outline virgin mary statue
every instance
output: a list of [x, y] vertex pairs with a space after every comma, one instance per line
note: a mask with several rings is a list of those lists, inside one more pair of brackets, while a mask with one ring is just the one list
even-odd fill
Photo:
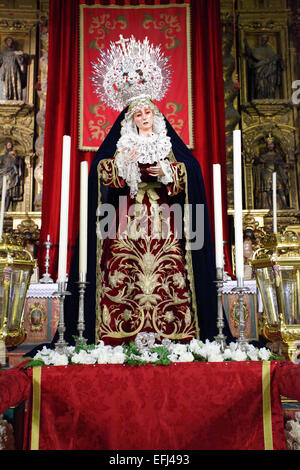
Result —
[[[114, 345], [132, 342], [138, 333], [150, 332], [174, 341], [187, 342], [194, 338], [213, 340], [217, 333], [217, 303], [215, 283], [216, 273], [204, 185], [199, 163], [159, 110], [154, 101], [160, 101], [165, 95], [170, 82], [170, 73], [168, 61], [158, 47], [150, 45], [147, 38], [142, 42], [131, 39], [111, 43], [110, 50], [102, 52], [97, 62], [93, 64], [93, 84], [100, 99], [107, 105], [121, 112], [103, 143], [100, 147], [91, 166], [89, 178], [89, 224], [87, 286], [85, 297], [85, 329], [84, 336], [91, 344], [101, 340], [106, 344]], [[78, 309], [78, 251], [76, 249], [70, 272], [68, 289], [73, 295], [67, 297], [65, 302], [66, 340], [69, 344], [74, 343], [73, 335], [77, 334], [75, 313]]]

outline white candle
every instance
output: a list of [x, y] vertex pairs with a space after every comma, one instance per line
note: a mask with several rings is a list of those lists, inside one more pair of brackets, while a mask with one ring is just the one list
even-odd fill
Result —
[[222, 270], [224, 266], [223, 249], [223, 232], [222, 209], [222, 197], [221, 174], [221, 164], [213, 164], [213, 181], [214, 203], [214, 215], [215, 237], [215, 250], [216, 264], [216, 268], [222, 268]]
[[61, 181], [61, 195], [60, 218], [60, 226], [59, 249], [58, 274], [58, 282], [66, 282], [67, 260], [68, 234], [68, 226], [69, 204], [69, 191], [70, 169], [70, 160], [71, 140], [70, 136], [65, 135], [63, 138], [62, 170]]
[[6, 190], [6, 176], [5, 174], [2, 178], [2, 194], [1, 203], [0, 222], [0, 241], [2, 238], [3, 232], [4, 218], [5, 208]]
[[83, 161], [80, 165], [80, 220], [79, 243], [79, 271], [81, 280], [85, 281], [87, 269], [87, 231], [88, 219], [87, 215], [88, 211], [88, 161]]
[[272, 178], [273, 186], [273, 232], [276, 233], [277, 233], [277, 191], [276, 176], [276, 172], [273, 172]]
[[237, 281], [238, 285], [242, 285], [243, 281], [244, 273], [243, 246], [243, 234], [242, 211], [242, 173], [241, 150], [241, 130], [233, 130], [233, 160], [234, 182], [234, 215], [235, 237], [235, 266]]

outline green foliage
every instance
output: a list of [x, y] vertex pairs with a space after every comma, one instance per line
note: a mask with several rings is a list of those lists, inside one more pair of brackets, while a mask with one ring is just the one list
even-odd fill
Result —
[[96, 346], [94, 344], [90, 345], [84, 344], [86, 343], [82, 340], [77, 343], [79, 344], [76, 344], [78, 337], [77, 336], [73, 336], [76, 345], [74, 350], [76, 354], [80, 352], [82, 350], [87, 351], [87, 352], [95, 349]]
[[207, 359], [201, 355], [193, 352], [194, 360], [197, 362], [207, 362]]
[[[124, 362], [132, 366], [138, 366], [148, 364], [148, 362], [142, 359], [140, 350], [137, 347], [133, 341], [128, 345], [124, 345], [123, 348], [126, 358]], [[149, 350], [153, 353], [156, 353], [158, 357], [157, 361], [152, 364], [155, 365], [169, 365], [171, 362], [168, 356], [169, 356], [170, 352], [163, 346], [157, 346]]]
[[24, 365], [24, 369], [31, 367], [45, 366], [43, 365], [45, 365], [44, 361], [40, 359], [38, 359], [30, 361]]
[[[125, 356], [124, 363], [133, 366], [139, 366], [148, 364], [152, 364], [154, 366], [161, 365], [165, 366], [170, 365], [172, 361], [170, 359], [171, 352], [167, 347], [160, 345], [156, 345], [148, 352], [157, 356], [148, 360], [145, 354], [145, 358], [142, 352], [133, 341], [127, 345], [123, 345], [123, 351]], [[90, 345], [85, 344], [84, 340], [78, 341], [78, 336], [73, 336], [76, 345], [74, 349], [74, 353], [77, 354], [81, 351], [89, 352], [94, 350], [98, 347], [94, 344]], [[40, 358], [31, 360], [24, 365], [24, 368], [43, 366], [49, 364], [49, 360], [45, 363], [42, 358]], [[193, 360], [196, 362], [207, 362], [207, 358], [201, 355], [201, 350], [200, 353], [193, 352]], [[268, 360], [271, 361], [280, 361], [284, 359], [276, 354], [272, 353]], [[77, 364], [72, 361], [71, 353], [68, 358], [68, 364]], [[226, 362], [230, 362], [234, 360], [229, 358], [224, 361]], [[245, 361], [250, 361], [252, 360], [248, 355]], [[257, 360], [261, 360], [259, 357]], [[47, 354], [45, 356], [47, 359]], [[43, 356], [42, 352], [41, 356]]]
[[169, 358], [170, 352], [163, 346], [158, 346], [151, 349], [151, 352], [156, 353], [157, 353], [159, 359], [155, 362], [155, 365], [159, 365], [157, 364], [163, 365], [167, 365], [171, 364], [171, 362]]
[[278, 360], [281, 361], [285, 359], [282, 356], [272, 353], [269, 359], [269, 361], [274, 361]]

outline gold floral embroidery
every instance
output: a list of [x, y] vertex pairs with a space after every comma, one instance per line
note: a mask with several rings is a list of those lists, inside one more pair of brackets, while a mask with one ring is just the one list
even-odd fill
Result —
[[169, 185], [168, 186], [168, 193], [170, 196], [174, 196], [178, 194], [184, 190], [185, 189], [185, 185], [186, 169], [184, 163], [177, 163], [173, 165], [172, 164], [173, 178], [173, 183]]
[[105, 159], [100, 161], [98, 165], [98, 172], [99, 178], [105, 186], [111, 186], [117, 188], [125, 187], [124, 186], [125, 184], [123, 180], [119, 177], [117, 168], [115, 164], [115, 160], [111, 158], [107, 159]]
[[[195, 336], [195, 323], [192, 319], [192, 313], [188, 306], [188, 295], [185, 290], [181, 295], [176, 291], [174, 285], [174, 279], [180, 287], [185, 287], [185, 277], [180, 273], [175, 274], [171, 272], [178, 270], [178, 262], [182, 262], [182, 253], [179, 242], [176, 238], [157, 241], [150, 237], [133, 241], [129, 238], [116, 239], [112, 242], [111, 249], [113, 260], [108, 267], [113, 271], [108, 278], [108, 284], [104, 282], [102, 300], [106, 298], [110, 301], [110, 321], [113, 317], [113, 325], [108, 323], [107, 307], [102, 308], [106, 320], [100, 326], [99, 332], [101, 337], [121, 338], [135, 335], [143, 329], [149, 327], [162, 336], [177, 340]], [[122, 287], [117, 284], [122, 281]], [[119, 286], [119, 291], [116, 295], [116, 290]], [[122, 310], [125, 304], [127, 309]]]
[[[128, 263], [127, 267], [132, 265], [131, 257], [133, 253], [140, 271], [140, 277], [136, 274], [135, 279], [131, 276], [126, 279], [126, 286], [116, 295], [109, 296], [114, 291], [104, 282], [104, 273], [101, 269], [100, 261], [102, 257], [103, 241], [98, 239], [97, 248], [97, 277], [96, 304], [96, 329], [95, 334], [96, 342], [101, 337], [124, 338], [136, 335], [140, 331], [149, 327], [164, 336], [174, 340], [179, 340], [194, 336], [199, 337], [199, 328], [197, 316], [197, 308], [191, 255], [188, 241], [185, 242], [185, 256], [187, 275], [186, 283], [191, 289], [183, 293], [181, 300], [174, 292], [173, 277], [168, 274], [175, 256], [181, 256], [182, 252], [177, 240], [167, 238], [169, 246], [161, 246], [161, 258], [169, 261], [168, 270], [165, 268], [165, 277], [161, 275], [159, 293], [165, 295], [165, 302], [160, 301], [161, 296], [152, 298], [153, 294], [149, 294], [151, 287], [147, 281], [151, 280], [157, 282], [156, 272], [152, 272], [148, 262], [152, 257], [142, 259], [138, 254], [136, 239], [132, 240], [128, 237], [124, 240], [118, 239], [114, 242], [118, 244], [120, 258], [116, 261], [119, 265], [123, 256], [122, 265], [126, 270], [126, 259]], [[185, 203], [189, 203], [187, 187], [187, 173], [183, 163], [177, 163], [175, 157], [172, 150], [168, 157], [171, 163], [178, 164], [172, 165], [174, 173], [174, 180], [170, 194], [174, 195], [183, 190], [185, 194]], [[107, 169], [106, 184], [111, 184], [116, 187], [124, 187], [123, 181], [118, 178], [117, 171], [113, 159], [108, 159], [101, 162], [98, 166], [98, 203], [101, 204], [101, 183], [104, 184], [101, 172]], [[173, 329], [171, 333], [165, 334], [168, 324], [165, 316], [167, 311], [171, 311], [172, 307], [176, 308], [177, 314], [176, 321], [172, 322]], [[105, 295], [113, 301], [117, 301], [109, 312], [107, 306], [103, 306], [102, 301]], [[118, 309], [122, 302], [127, 307], [121, 315]], [[188, 225], [189, 213], [184, 216], [185, 225]], [[111, 320], [114, 315], [115, 320], [113, 330], [111, 326]], [[133, 294], [143, 285], [144, 291]], [[126, 244], [128, 252], [124, 246], [122, 254], [122, 243]], [[148, 253], [153, 254], [154, 245]], [[156, 253], [154, 258], [156, 263], [158, 253]], [[140, 286], [136, 286], [136, 280], [140, 282]], [[192, 304], [192, 310], [187, 306]], [[145, 246], [142, 253], [145, 254]], [[162, 275], [164, 269], [160, 269]], [[126, 332], [124, 329], [126, 321]], [[143, 243], [146, 243], [145, 236]], [[148, 294], [146, 288], [148, 284]]]

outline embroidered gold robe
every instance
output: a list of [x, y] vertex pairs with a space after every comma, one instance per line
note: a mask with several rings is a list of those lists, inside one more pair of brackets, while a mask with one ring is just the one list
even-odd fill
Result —
[[[193, 308], [193, 290], [189, 281], [191, 273], [189, 268], [190, 262], [186, 253], [184, 241], [179, 234], [179, 227], [182, 222], [182, 214], [176, 215], [174, 211], [167, 210], [172, 204], [172, 197], [185, 189], [186, 179], [185, 164], [172, 161], [173, 183], [166, 186], [146, 174], [145, 166], [140, 166], [143, 181], [140, 185], [135, 199], [129, 198], [129, 191], [115, 214], [114, 223], [109, 236], [104, 239], [98, 238], [97, 257], [96, 333], [96, 338], [102, 340], [107, 344], [115, 345], [133, 341], [139, 332], [151, 332], [159, 334], [163, 338], [185, 342], [197, 336], [198, 330], [197, 320]], [[114, 159], [105, 159], [99, 162], [98, 169], [99, 184], [116, 188], [125, 188], [125, 181], [118, 174]]]

